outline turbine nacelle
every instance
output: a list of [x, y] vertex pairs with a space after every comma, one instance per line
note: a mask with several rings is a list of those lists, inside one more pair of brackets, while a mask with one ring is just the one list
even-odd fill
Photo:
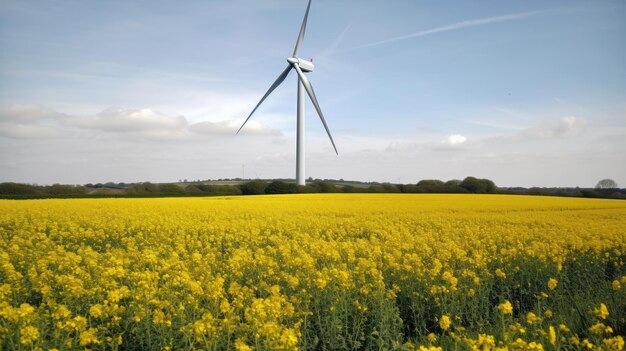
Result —
[[292, 65], [298, 65], [303, 72], [313, 72], [314, 68], [314, 65], [312, 61], [313, 60], [309, 61], [299, 58], [295, 57], [291, 57], [286, 60]]

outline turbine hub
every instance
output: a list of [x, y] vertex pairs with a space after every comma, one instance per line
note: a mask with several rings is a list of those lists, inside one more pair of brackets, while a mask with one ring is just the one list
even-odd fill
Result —
[[295, 57], [289, 57], [291, 58], [287, 58], [287, 60], [290, 64], [299, 66], [303, 72], [312, 72], [314, 69], [314, 65], [312, 61], [313, 60], [309, 61], [299, 58]]

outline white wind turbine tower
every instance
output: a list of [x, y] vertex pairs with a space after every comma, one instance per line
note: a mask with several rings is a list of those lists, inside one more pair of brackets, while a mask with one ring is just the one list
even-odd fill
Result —
[[324, 117], [311, 84], [303, 72], [312, 72], [314, 68], [313, 62], [298, 58], [298, 53], [304, 39], [308, 16], [312, 0], [309, 0], [301, 28], [294, 51], [291, 57], [287, 58], [288, 66], [279, 76], [249, 115], [237, 132], [238, 134], [261, 104], [286, 78], [292, 69], [296, 70], [298, 77], [297, 116], [297, 136], [296, 159], [296, 181], [298, 185], [305, 185], [305, 149], [304, 140], [305, 135], [304, 126], [305, 122], [304, 103], [304, 91], [306, 91], [312, 102], [330, 139], [337, 156], [338, 152]]

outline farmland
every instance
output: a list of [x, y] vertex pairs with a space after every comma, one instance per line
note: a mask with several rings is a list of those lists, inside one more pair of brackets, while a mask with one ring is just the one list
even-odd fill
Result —
[[10, 350], [52, 349], [249, 350], [360, 350], [364, 349], [433, 350], [530, 350], [623, 349], [626, 330], [626, 201], [499, 195], [335, 194], [150, 199], [0, 200], [0, 348]]

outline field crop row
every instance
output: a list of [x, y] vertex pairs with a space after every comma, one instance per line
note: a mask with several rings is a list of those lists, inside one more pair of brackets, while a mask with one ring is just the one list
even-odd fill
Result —
[[51, 349], [164, 350], [192, 349], [213, 350], [530, 350], [623, 349], [626, 330], [626, 201], [491, 195], [422, 195], [322, 194], [310, 195], [207, 198], [0, 201], [0, 349], [13, 350]]

